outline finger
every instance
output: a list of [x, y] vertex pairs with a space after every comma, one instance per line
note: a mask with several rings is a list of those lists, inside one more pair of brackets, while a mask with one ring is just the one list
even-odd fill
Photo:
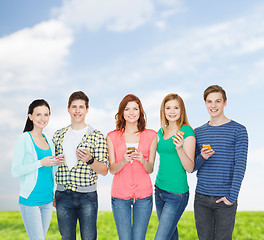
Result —
[[179, 133], [174, 136], [176, 137], [180, 140], [184, 139], [183, 138], [183, 136]]

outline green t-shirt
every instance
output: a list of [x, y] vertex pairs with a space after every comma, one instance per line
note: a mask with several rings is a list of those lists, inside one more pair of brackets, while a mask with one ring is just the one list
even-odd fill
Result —
[[[157, 151], [160, 157], [160, 162], [155, 184], [160, 189], [170, 192], [183, 194], [189, 190], [187, 179], [186, 171], [183, 167], [181, 161], [175, 148], [175, 144], [173, 144], [173, 138], [174, 136], [164, 141], [162, 130], [161, 132], [161, 128], [158, 132], [159, 141], [158, 139]], [[184, 132], [184, 139], [190, 136], [196, 136], [193, 130], [190, 126], [184, 125], [186, 126], [182, 126], [180, 130]]]

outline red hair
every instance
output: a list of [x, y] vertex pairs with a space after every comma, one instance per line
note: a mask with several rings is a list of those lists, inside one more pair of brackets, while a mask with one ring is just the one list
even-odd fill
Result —
[[146, 124], [146, 115], [143, 109], [143, 107], [139, 98], [132, 94], [127, 94], [122, 100], [119, 105], [118, 111], [116, 115], [115, 114], [116, 124], [116, 130], [125, 130], [126, 122], [123, 116], [124, 111], [126, 107], [129, 102], [135, 102], [138, 104], [140, 113], [138, 121], [138, 131], [141, 132], [144, 130], [145, 130]]

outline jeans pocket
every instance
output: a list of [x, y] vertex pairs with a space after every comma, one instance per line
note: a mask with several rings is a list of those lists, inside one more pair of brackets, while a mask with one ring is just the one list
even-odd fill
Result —
[[223, 201], [221, 203], [222, 207], [228, 208], [232, 208], [234, 204], [228, 205]]
[[97, 192], [95, 191], [93, 192], [91, 192], [83, 193], [83, 197], [87, 199], [91, 202], [97, 202]]
[[64, 197], [65, 193], [66, 192], [56, 190], [55, 195], [55, 200], [58, 201], [59, 201]]
[[202, 194], [196, 193], [195, 194], [195, 200], [202, 200], [204, 197]]

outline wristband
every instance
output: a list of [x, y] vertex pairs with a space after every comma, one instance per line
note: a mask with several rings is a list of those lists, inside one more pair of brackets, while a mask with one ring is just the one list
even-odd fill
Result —
[[93, 157], [88, 161], [85, 163], [88, 165], [90, 165], [94, 163], [94, 158]]

